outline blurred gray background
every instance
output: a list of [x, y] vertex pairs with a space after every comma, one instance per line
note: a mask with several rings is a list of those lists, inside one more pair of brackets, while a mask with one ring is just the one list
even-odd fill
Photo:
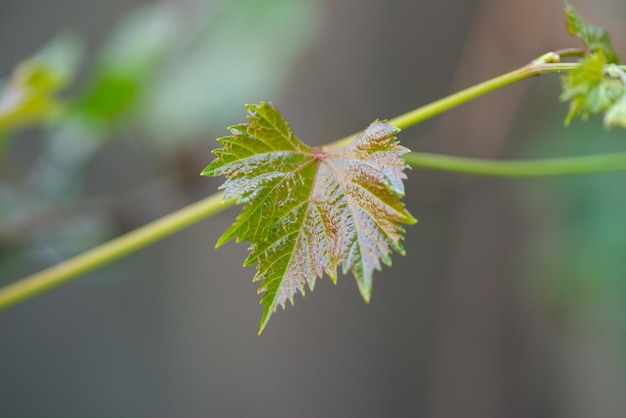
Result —
[[[364, 304], [352, 277], [340, 277], [336, 287], [325, 277], [313, 292], [274, 316], [262, 336], [256, 336], [261, 312], [253, 268], [242, 268], [246, 244], [212, 247], [240, 209], [232, 209], [68, 285], [0, 314], [0, 417], [530, 417], [626, 417], [626, 258], [624, 174], [558, 179], [514, 180], [483, 179], [414, 169], [408, 173], [406, 205], [420, 223], [407, 229], [407, 257], [394, 256], [394, 266], [375, 275], [372, 302]], [[228, 125], [245, 120], [244, 103], [273, 100], [303, 141], [318, 146], [360, 130], [376, 118], [389, 118], [529, 62], [546, 51], [579, 45], [566, 35], [561, 1], [462, 0], [260, 0], [143, 2], [124, 0], [0, 0], [0, 77], [8, 77], [17, 63], [29, 57], [64, 29], [83, 42], [83, 61], [67, 97], [80, 97], [90, 110], [61, 125], [22, 129], [5, 142], [1, 155], [0, 284], [5, 284], [215, 192], [221, 180], [198, 177]], [[489, 158], [548, 157], [624, 150], [625, 132], [605, 132], [598, 121], [562, 128], [566, 105], [558, 103], [559, 77], [549, 74], [502, 90], [400, 134], [401, 143], [415, 150]], [[617, 0], [578, 0], [573, 4], [592, 21], [610, 29], [619, 52], [626, 57], [626, 4]], [[109, 112], [90, 105], [112, 74], [123, 74], [134, 88], [129, 105]]]

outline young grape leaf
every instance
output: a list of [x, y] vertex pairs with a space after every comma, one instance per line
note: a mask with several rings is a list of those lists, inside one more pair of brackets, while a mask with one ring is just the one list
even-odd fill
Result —
[[243, 266], [257, 263], [257, 272], [253, 280], [259, 282], [264, 307], [259, 334], [263, 331], [270, 317], [280, 304], [284, 309], [287, 299], [293, 304], [293, 297], [298, 292], [304, 295], [306, 285], [312, 292], [316, 279], [326, 273], [335, 283], [339, 266], [343, 273], [352, 271], [364, 300], [370, 301], [373, 270], [381, 270], [381, 262], [390, 266], [392, 250], [404, 255], [402, 243], [404, 230], [399, 223], [412, 224], [416, 222], [400, 200], [404, 195], [403, 170], [408, 166], [400, 156], [410, 151], [398, 144], [394, 135], [400, 130], [382, 121], [375, 121], [349, 145], [341, 149], [331, 150], [310, 147], [300, 142], [279, 112], [269, 103], [247, 106], [249, 123], [229, 127], [232, 136], [217, 139], [224, 147], [213, 152], [217, 157], [201, 174], [208, 176], [226, 176], [223, 186], [225, 200], [236, 199], [237, 203], [246, 205], [236, 221], [217, 242], [218, 247], [230, 240], [249, 241], [251, 252]]
[[562, 77], [563, 92], [560, 97], [562, 101], [570, 101], [570, 108], [564, 124], [569, 125], [575, 118], [579, 117], [583, 120], [587, 120], [592, 115], [604, 113], [620, 100], [625, 92], [624, 84], [620, 78], [611, 76], [605, 69], [608, 63], [603, 51], [599, 51], [582, 60], [579, 66], [570, 73]]
[[566, 27], [571, 34], [581, 39], [586, 48], [589, 53], [593, 54], [599, 51], [603, 51], [606, 58], [609, 63], [618, 63], [619, 59], [616, 51], [611, 42], [608, 32], [603, 28], [597, 27], [587, 22], [578, 12], [573, 6], [566, 1], [565, 3], [566, 19]]
[[607, 129], [615, 126], [626, 127], [626, 75], [623, 68], [617, 65], [619, 60], [618, 56], [612, 45], [607, 31], [589, 24], [567, 1], [565, 5], [567, 16], [566, 25], [570, 33], [582, 40], [586, 49], [586, 56], [580, 61], [580, 65], [569, 74], [562, 77], [562, 84], [563, 92], [560, 97], [562, 101], [570, 101], [570, 107], [564, 123], [568, 125], [577, 117], [586, 120], [592, 115], [604, 113], [604, 124]]

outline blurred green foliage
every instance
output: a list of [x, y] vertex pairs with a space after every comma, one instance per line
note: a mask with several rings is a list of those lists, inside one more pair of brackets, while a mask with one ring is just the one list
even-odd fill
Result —
[[10, 78], [0, 88], [0, 134], [6, 138], [9, 132], [29, 124], [40, 123], [62, 116], [64, 106], [57, 96], [60, 91], [67, 87], [74, 77], [82, 50], [80, 41], [75, 37], [68, 34], [61, 34], [31, 58], [19, 64]]
[[593, 25], [584, 19], [573, 6], [566, 1], [565, 3], [566, 21], [566, 27], [571, 34], [577, 37], [582, 41], [589, 53], [593, 54], [602, 51], [609, 63], [618, 63], [619, 59], [618, 55], [612, 44], [609, 34], [607, 30]]
[[619, 78], [605, 77], [604, 69], [608, 62], [601, 49], [599, 52], [583, 60], [577, 69], [562, 77], [563, 92], [560, 100], [571, 102], [569, 111], [564, 124], [569, 125], [575, 118], [579, 117], [583, 120], [588, 120], [591, 115], [602, 114], [608, 110], [621, 99], [626, 90], [623, 83]]
[[[28, 224], [29, 217], [81, 201], [85, 195], [84, 180], [94, 159], [114, 141], [130, 141], [163, 167], [176, 166], [167, 162], [194, 143], [215, 137], [239, 115], [242, 103], [279, 98], [299, 57], [314, 39], [321, 21], [317, 2], [313, 0], [222, 0], [193, 2], [184, 7], [162, 2], [141, 6], [121, 17], [98, 51], [79, 66], [82, 48], [79, 37], [62, 34], [29, 59], [17, 65], [14, 74], [0, 86], [0, 134], [5, 148], [21, 136], [24, 127], [29, 127], [27, 133], [38, 137], [37, 157], [31, 166], [21, 168], [22, 175], [16, 179], [0, 181], [0, 249], [29, 239], [19, 230]], [[103, 212], [85, 211], [55, 224], [54, 230], [23, 248], [40, 254], [45, 245], [54, 259], [60, 259], [103, 240], [108, 234], [112, 222], [102, 218]], [[0, 154], [1, 163], [11, 162], [11, 149]]]
[[76, 110], [92, 121], [101, 123], [105, 127], [109, 124], [124, 122], [126, 117], [137, 105], [142, 96], [152, 85], [157, 74], [162, 70], [168, 55], [172, 53], [176, 35], [177, 23], [173, 14], [163, 6], [155, 5], [139, 9], [128, 15], [119, 22], [97, 59], [96, 66], [85, 89], [81, 94], [76, 104]]
[[619, 61], [618, 55], [612, 44], [608, 33], [605, 29], [592, 25], [583, 18], [570, 4], [566, 2], [566, 25], [569, 32], [583, 41], [585, 49], [585, 57], [581, 60], [580, 65], [570, 73], [562, 76], [562, 89], [561, 100], [570, 102], [569, 111], [564, 122], [567, 126], [575, 119], [588, 120], [591, 115], [604, 114], [604, 123], [606, 128], [617, 127], [626, 127], [626, 74], [623, 68], [617, 65]]

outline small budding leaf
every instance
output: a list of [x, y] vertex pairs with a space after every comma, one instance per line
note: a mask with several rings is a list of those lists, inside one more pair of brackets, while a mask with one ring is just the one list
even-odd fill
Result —
[[409, 213], [400, 200], [404, 195], [403, 170], [408, 167], [401, 156], [410, 150], [399, 145], [394, 135], [400, 130], [382, 121], [375, 121], [349, 145], [341, 149], [327, 151], [307, 146], [298, 140], [280, 113], [269, 103], [247, 106], [249, 123], [229, 127], [232, 136], [217, 139], [224, 147], [213, 152], [217, 157], [201, 174], [208, 176], [226, 176], [223, 186], [226, 200], [234, 199], [245, 207], [236, 221], [217, 242], [218, 247], [230, 240], [249, 241], [251, 253], [243, 265], [257, 264], [257, 272], [253, 280], [259, 282], [264, 307], [259, 334], [263, 331], [271, 315], [288, 301], [292, 304], [295, 293], [304, 295], [306, 286], [313, 291], [316, 279], [326, 273], [335, 283], [339, 266], [344, 274], [352, 271], [364, 300], [370, 301], [373, 270], [381, 270], [381, 263], [391, 265], [391, 250], [404, 254], [402, 243], [404, 231], [400, 223], [413, 224], [417, 222]]
[[568, 125], [577, 117], [586, 120], [592, 115], [604, 113], [620, 100], [625, 92], [625, 87], [621, 79], [610, 76], [605, 70], [608, 63], [604, 54], [601, 50], [596, 53], [584, 59], [577, 68], [570, 73], [562, 77], [563, 92], [561, 96], [561, 101], [570, 101], [570, 107], [564, 123]]
[[566, 26], [570, 34], [581, 39], [587, 50], [591, 55], [599, 51], [603, 51], [606, 58], [609, 63], [618, 63], [619, 59], [615, 49], [612, 44], [608, 32], [603, 28], [597, 27], [587, 22], [570, 3], [565, 2], [566, 22]]
[[570, 102], [569, 111], [565, 119], [565, 125], [569, 125], [576, 117], [586, 121], [591, 115], [604, 114], [604, 123], [606, 128], [616, 127], [626, 127], [626, 76], [623, 67], [617, 66], [619, 59], [606, 30], [589, 24], [567, 1], [565, 5], [567, 18], [566, 25], [571, 34], [581, 39], [585, 46], [586, 53], [579, 66], [570, 73], [562, 77], [562, 89], [561, 100]]

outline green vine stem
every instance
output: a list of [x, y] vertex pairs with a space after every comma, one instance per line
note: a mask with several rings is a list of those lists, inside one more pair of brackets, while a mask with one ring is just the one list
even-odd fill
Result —
[[[553, 51], [542, 56], [523, 67], [473, 86], [411, 111], [389, 120], [388, 123], [401, 129], [408, 128], [486, 94], [517, 82], [542, 74], [568, 72], [577, 67], [578, 63], [559, 63], [560, 56]], [[350, 143], [359, 133], [345, 137], [325, 147], [326, 148], [340, 148]]]
[[82, 275], [123, 257], [216, 214], [234, 205], [234, 202], [223, 202], [223, 193], [217, 193], [146, 225], [45, 270], [8, 285], [0, 289], [0, 311], [27, 300], [68, 282]]
[[[0, 311], [42, 294], [98, 268], [108, 264], [216, 214], [234, 205], [233, 201], [223, 202], [223, 194], [217, 193], [193, 204], [54, 266], [10, 284], [0, 289]], [[419, 153], [410, 153], [405, 156], [408, 163], [415, 167], [484, 176], [523, 177], [580, 174], [626, 170], [626, 153], [620, 154], [525, 161], [492, 161]], [[485, 94], [522, 80], [545, 73], [567, 72], [577, 67], [577, 63], [560, 63], [560, 54], [551, 51], [521, 68], [471, 87], [392, 119], [388, 123], [404, 129], [417, 124]], [[355, 138], [355, 134], [328, 145], [327, 148], [337, 148], [346, 145]], [[577, 51], [564, 50], [564, 55], [576, 55]]]
[[404, 156], [408, 164], [414, 168], [418, 168], [450, 172], [478, 176], [523, 178], [534, 177], [563, 176], [606, 173], [626, 170], [626, 153], [615, 153], [591, 156], [553, 158], [549, 159], [536, 159], [524, 161], [509, 161], [477, 159], [425, 153], [412, 152]]

